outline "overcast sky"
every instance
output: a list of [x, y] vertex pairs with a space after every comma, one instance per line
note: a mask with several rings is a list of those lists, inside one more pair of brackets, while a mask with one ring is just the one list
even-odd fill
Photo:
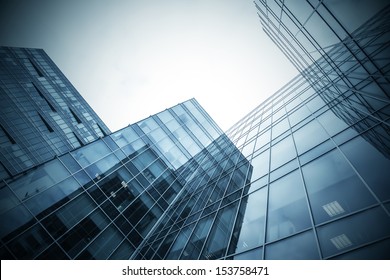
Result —
[[298, 73], [262, 30], [253, 1], [249, 0], [85, 0], [0, 0], [0, 45], [43, 48], [112, 131], [116, 130], [191, 98], [195, 97], [222, 129], [226, 130], [266, 98], [280, 88]]

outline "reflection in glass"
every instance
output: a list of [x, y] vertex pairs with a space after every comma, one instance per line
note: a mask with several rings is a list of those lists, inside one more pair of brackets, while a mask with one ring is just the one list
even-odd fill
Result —
[[320, 126], [316, 120], [313, 120], [298, 130], [293, 133], [295, 141], [295, 143], [297, 147], [298, 154], [301, 154], [312, 148], [325, 140], [329, 138], [324, 129]]
[[226, 252], [230, 236], [232, 230], [232, 226], [235, 216], [238, 204], [238, 202], [236, 202], [220, 210], [214, 222], [210, 233], [207, 239], [201, 258], [204, 259], [216, 259], [220, 258], [224, 256]]
[[270, 184], [269, 191], [269, 200], [267, 226], [267, 241], [271, 241], [285, 237], [309, 227], [311, 223], [310, 222], [309, 214], [301, 178], [298, 170], [297, 170]]
[[264, 230], [265, 218], [267, 195], [267, 188], [263, 188], [242, 199], [242, 201], [237, 219], [235, 228], [233, 234], [233, 238], [229, 250], [229, 254], [237, 253], [263, 244], [264, 240]]
[[333, 150], [312, 162], [304, 166], [302, 169], [314, 217], [316, 223], [321, 223], [338, 217], [360, 209], [375, 203], [375, 200], [363, 183], [356, 175], [354, 171], [342, 156], [338, 150]]
[[390, 199], [390, 178], [389, 174], [390, 166], [390, 154], [382, 153], [368, 142], [361, 137], [358, 137], [348, 142], [340, 147], [352, 164], [363, 178], [367, 182], [369, 186], [381, 200], [385, 200]]
[[318, 228], [318, 234], [322, 251], [324, 257], [328, 257], [354, 248], [359, 246], [387, 236], [390, 234], [390, 217], [379, 207], [374, 208], [363, 212], [331, 223]]
[[294, 144], [291, 136], [288, 136], [281, 141], [277, 143], [271, 147], [271, 170], [273, 170], [287, 162], [295, 157], [296, 155]]
[[318, 259], [320, 258], [318, 250], [316, 244], [313, 232], [312, 230], [305, 232], [281, 241], [276, 242], [266, 246], [265, 259], [269, 259], [274, 260], [278, 259], [281, 260], [303, 260]]

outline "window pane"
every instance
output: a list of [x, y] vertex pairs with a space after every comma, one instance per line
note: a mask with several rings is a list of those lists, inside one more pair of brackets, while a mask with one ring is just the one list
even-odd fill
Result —
[[334, 150], [326, 154], [314, 161], [304, 166], [302, 169], [314, 217], [316, 223], [321, 223], [360, 209], [375, 203], [376, 201], [365, 186], [342, 156], [338, 150]]
[[325, 140], [329, 138], [322, 127], [320, 126], [316, 120], [310, 122], [295, 132], [294, 133], [294, 137], [297, 148], [299, 154], [301, 154], [312, 148]]
[[88, 145], [71, 153], [73, 156], [78, 162], [82, 167], [85, 167], [110, 153], [111, 152], [110, 150], [102, 140], [97, 141]]
[[273, 146], [271, 148], [271, 170], [272, 170], [282, 165], [295, 157], [296, 155], [294, 144], [291, 136], [289, 136], [284, 139]]
[[373, 245], [365, 246], [364, 247], [338, 256], [333, 259], [355, 260], [389, 260], [390, 258], [390, 238], [385, 240], [381, 242], [375, 243]]
[[261, 260], [262, 258], [262, 256], [263, 248], [259, 248], [249, 251], [236, 255], [231, 259], [235, 260]]
[[252, 159], [251, 164], [253, 167], [252, 176], [250, 179], [253, 181], [263, 176], [268, 173], [269, 167], [269, 150], [267, 150], [264, 152]]
[[340, 132], [348, 127], [348, 125], [342, 120], [338, 117], [330, 110], [328, 110], [317, 118], [320, 123], [322, 124], [325, 129], [330, 135], [334, 135]]
[[305, 197], [304, 196], [304, 190], [299, 172], [295, 171], [270, 184], [267, 230], [267, 241], [271, 241], [291, 235], [310, 226], [310, 221], [308, 209]]
[[339, 220], [319, 228], [317, 229], [321, 247], [324, 257], [328, 257], [354, 248], [360, 245], [374, 241], [390, 234], [390, 219], [382, 209], [378, 207], [340, 220]]
[[310, 231], [302, 233], [293, 237], [271, 244], [266, 247], [265, 255], [265, 259], [293, 260], [293, 259], [300, 260], [319, 259], [319, 253], [316, 244], [313, 232], [310, 229]]
[[221, 210], [218, 214], [215, 220], [204, 249], [201, 257], [204, 259], [216, 259], [220, 258], [224, 256], [227, 249], [228, 244], [232, 228], [232, 224], [234, 220], [236, 211], [237, 210], [238, 202], [236, 202]]
[[263, 244], [264, 240], [264, 230], [265, 216], [267, 196], [267, 188], [262, 188], [243, 199], [237, 219], [235, 228], [229, 251], [229, 255], [230, 254], [243, 251]]
[[367, 182], [369, 186], [381, 200], [385, 200], [390, 199], [390, 175], [389, 177], [390, 164], [389, 155], [385, 148], [378, 145], [376, 147], [362, 137], [358, 137], [340, 147], [352, 164], [363, 178]]

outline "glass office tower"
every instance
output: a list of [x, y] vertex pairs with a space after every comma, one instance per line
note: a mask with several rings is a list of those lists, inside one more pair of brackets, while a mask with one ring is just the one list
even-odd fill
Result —
[[73, 150], [28, 171], [20, 178], [4, 180], [0, 190], [1, 208], [0, 217], [1, 259], [129, 259], [167, 209], [182, 191], [183, 187], [196, 170], [206, 167], [200, 165], [199, 158], [195, 156], [216, 139], [221, 136], [222, 132], [194, 99], [192, 99], [95, 141], [87, 145]]
[[47, 161], [54, 157], [79, 147], [110, 133], [106, 126], [46, 54], [42, 49], [31, 49], [0, 47], [0, 54], [0, 179], [13, 177], [31, 168]]

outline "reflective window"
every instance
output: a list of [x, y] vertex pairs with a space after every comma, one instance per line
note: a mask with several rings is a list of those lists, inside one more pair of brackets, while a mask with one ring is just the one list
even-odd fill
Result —
[[267, 195], [267, 188], [263, 188], [259, 190], [246, 197], [242, 200], [233, 235], [229, 251], [229, 255], [230, 254], [243, 251], [263, 244], [264, 240], [264, 228], [266, 207]]
[[40, 253], [48, 247], [53, 241], [52, 239], [41, 226], [38, 224], [25, 232], [16, 239], [8, 244], [9, 250], [19, 259], [24, 259], [29, 260], [33, 259]]
[[318, 259], [320, 258], [312, 229], [309, 231], [305, 232], [289, 238], [266, 246], [265, 259], [276, 260], [303, 260]]
[[14, 237], [13, 232], [13, 231], [18, 229], [19, 227], [26, 226], [29, 221], [31, 226], [35, 221], [34, 222], [33, 217], [31, 214], [23, 205], [18, 205], [20, 206], [15, 207], [8, 211], [0, 215], [1, 226], [0, 229], [0, 237], [4, 240], [9, 239]]
[[111, 151], [107, 146], [102, 140], [99, 140], [75, 151], [71, 153], [73, 156], [78, 162], [82, 167], [85, 167], [110, 153]]
[[343, 26], [350, 32], [352, 32], [377, 12], [381, 10], [387, 2], [385, 1], [357, 1], [359, 2], [349, 0], [349, 1], [336, 2], [328, 0], [324, 1], [324, 2], [327, 7], [341, 22]]
[[330, 110], [328, 110], [317, 118], [318, 120], [322, 125], [325, 129], [331, 136], [336, 134], [347, 128], [348, 126], [345, 121], [344, 121], [338, 117]]
[[375, 203], [377, 203], [363, 183], [356, 175], [351, 166], [347, 163], [338, 150], [333, 150], [314, 161], [304, 166], [302, 169], [314, 217], [316, 223], [321, 223], [360, 209]]
[[83, 194], [68, 203], [57, 211], [52, 214], [42, 221], [42, 223], [45, 227], [48, 232], [53, 236], [57, 238], [75, 225], [92, 211], [97, 206], [88, 195]]
[[361, 245], [368, 243], [389, 235], [390, 233], [390, 218], [381, 208], [377, 207], [376, 208], [339, 220], [318, 228], [318, 234], [322, 251], [325, 258], [354, 248]]
[[97, 210], [96, 211], [82, 220], [59, 240], [59, 243], [64, 250], [68, 253], [71, 258], [75, 258], [77, 254], [107, 226], [108, 222], [108, 219], [101, 211]]
[[289, 129], [289, 125], [288, 120], [289, 119], [285, 118], [284, 119], [276, 124], [273, 125], [272, 130], [272, 138], [275, 139], [284, 132]]
[[290, 115], [289, 116], [290, 124], [292, 128], [294, 126], [304, 119], [311, 115], [311, 113], [306, 106], [303, 106], [301, 107], [295, 111]]
[[259, 136], [257, 137], [256, 142], [255, 151], [259, 149], [267, 144], [269, 144], [270, 140], [270, 136], [271, 134], [270, 130], [267, 130]]
[[295, 147], [291, 136], [289, 136], [277, 143], [271, 147], [271, 170], [272, 170], [282, 165], [287, 162], [296, 157]]
[[10, 188], [14, 191], [20, 200], [25, 200], [32, 196], [33, 196], [42, 192], [53, 185], [53, 184], [57, 183], [65, 178], [70, 175], [69, 171], [65, 168], [59, 160], [53, 160], [34, 170], [33, 170], [26, 175], [15, 181], [10, 184]]
[[133, 252], [134, 252], [134, 248], [129, 242], [125, 240], [115, 251], [109, 258], [109, 259], [118, 260], [124, 260], [129, 259]]
[[[165, 258], [169, 260], [170, 259], [178, 259], [181, 253], [181, 252], [186, 244], [192, 231], [194, 224], [193, 224], [189, 226], [180, 231], [178, 235]], [[188, 252], [184, 252], [183, 254], [184, 258], [187, 254], [187, 257], [191, 252], [192, 254], [192, 250]], [[201, 242], [192, 242], [189, 244], [196, 244], [201, 247]], [[168, 243], [166, 247], [164, 243], [161, 247], [166, 248], [170, 245]], [[200, 238], [204, 240], [204, 236], [207, 233], [202, 234], [203, 238]], [[210, 220], [207, 225], [210, 226], [211, 222]], [[202, 223], [202, 220], [201, 222], [198, 223]]]
[[386, 240], [369, 245], [343, 254], [335, 257], [334, 259], [349, 260], [389, 260], [390, 258], [390, 238], [386, 239]]
[[320, 126], [316, 120], [313, 120], [298, 130], [293, 133], [298, 153], [301, 154], [319, 144], [325, 140], [329, 138], [324, 129]]
[[268, 173], [269, 169], [269, 150], [267, 150], [264, 152], [252, 159], [251, 164], [251, 166], [253, 166], [252, 176], [250, 179], [253, 181], [263, 176]]
[[107, 259], [110, 254], [118, 245], [122, 241], [123, 237], [121, 233], [117, 229], [111, 225], [104, 230], [88, 247], [88, 248], [81, 253], [76, 259], [92, 259], [103, 260]]
[[55, 208], [59, 207], [70, 199], [74, 197], [82, 191], [81, 187], [77, 181], [72, 177], [71, 177], [61, 182], [41, 193], [37, 195], [26, 201], [26, 205], [32, 213], [36, 215], [46, 210], [51, 207], [53, 211], [53, 207]]
[[249, 251], [236, 255], [228, 259], [239, 260], [261, 260], [262, 258], [263, 248], [259, 248]]
[[99, 179], [104, 176], [104, 173], [113, 167], [118, 163], [119, 163], [119, 159], [113, 154], [111, 154], [95, 163], [92, 164], [85, 169], [87, 173], [91, 178], [95, 178]]
[[309, 216], [308, 207], [306, 201], [301, 177], [298, 170], [297, 170], [270, 184], [269, 191], [269, 200], [267, 226], [267, 241], [271, 241], [285, 237], [307, 228], [311, 225]]
[[356, 138], [345, 144], [340, 147], [352, 164], [363, 178], [367, 182], [369, 186], [381, 200], [385, 200], [390, 199], [390, 178], [389, 174], [390, 166], [390, 156], [387, 148], [383, 145], [383, 141], [380, 140], [380, 134], [377, 135], [379, 141], [370, 141], [370, 138], [364, 136]]
[[230, 236], [232, 229], [232, 225], [235, 218], [238, 202], [236, 202], [219, 211], [219, 212], [214, 222], [203, 251], [202, 256], [203, 259], [217, 259], [223, 257], [226, 253], [227, 248]]
[[146, 134], [155, 129], [158, 128], [158, 124], [156, 122], [153, 118], [148, 118], [144, 120], [139, 122], [138, 124], [139, 126], [143, 131]]

